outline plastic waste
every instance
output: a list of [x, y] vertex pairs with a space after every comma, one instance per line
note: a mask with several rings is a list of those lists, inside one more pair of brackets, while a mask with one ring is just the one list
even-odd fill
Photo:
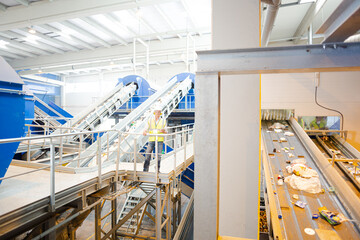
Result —
[[321, 185], [320, 181], [318, 177], [305, 178], [292, 174], [292, 175], [285, 178], [285, 183], [288, 183], [293, 189], [300, 190], [310, 193], [316, 194], [321, 192]]

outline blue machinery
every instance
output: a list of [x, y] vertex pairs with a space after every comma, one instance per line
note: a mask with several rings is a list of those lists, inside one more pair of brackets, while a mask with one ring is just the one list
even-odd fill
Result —
[[[25, 128], [25, 93], [23, 90], [23, 82], [14, 70], [7, 63], [4, 59], [0, 57], [0, 70], [1, 68], [0, 77], [0, 104], [1, 120], [0, 139], [9, 138], [13, 138], [20, 137], [24, 136]], [[18, 147], [19, 143], [10, 143], [6, 144], [0, 144], [0, 177], [4, 176]]]

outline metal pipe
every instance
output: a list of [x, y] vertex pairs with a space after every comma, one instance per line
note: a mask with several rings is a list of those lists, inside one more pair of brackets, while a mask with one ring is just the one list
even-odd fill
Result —
[[261, 46], [266, 47], [268, 44], [270, 37], [270, 35], [274, 25], [275, 19], [277, 15], [281, 2], [281, 0], [263, 0], [261, 1], [269, 5], [266, 12], [264, 24], [263, 29], [261, 35]]
[[51, 212], [55, 212], [55, 158], [54, 160], [55, 155], [55, 151], [53, 141], [53, 139], [50, 139], [50, 208]]
[[100, 189], [102, 185], [101, 168], [102, 163], [101, 154], [101, 141], [100, 134], [98, 134], [98, 140], [97, 138], [98, 146], [97, 158], [98, 170], [98, 185], [99, 183], [98, 189]]
[[308, 43], [309, 45], [313, 44], [313, 28], [312, 24], [310, 24], [308, 30]]

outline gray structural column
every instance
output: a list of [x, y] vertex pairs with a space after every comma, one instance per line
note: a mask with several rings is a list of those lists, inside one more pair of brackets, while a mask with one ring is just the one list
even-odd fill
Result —
[[195, 135], [195, 172], [194, 205], [194, 239], [201, 240], [215, 240], [217, 237], [217, 201], [218, 171], [218, 127], [219, 123], [218, 114], [219, 105], [218, 98], [219, 87], [218, 83], [218, 75], [197, 75], [195, 88], [196, 94]]
[[[229, 75], [225, 76], [203, 72], [198, 72], [196, 78], [196, 106], [195, 123], [196, 127], [195, 140], [195, 192], [194, 239], [201, 240], [215, 240], [219, 236], [225, 236], [252, 239], [257, 239], [258, 235], [259, 176], [259, 135], [260, 123], [259, 119], [260, 103], [260, 80], [259, 75]], [[226, 49], [250, 48], [259, 46], [259, 1], [249, 0], [212, 0], [212, 50]], [[210, 60], [216, 63], [216, 58]]]

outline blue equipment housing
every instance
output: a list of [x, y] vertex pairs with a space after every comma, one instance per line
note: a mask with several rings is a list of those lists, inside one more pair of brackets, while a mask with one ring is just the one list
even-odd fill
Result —
[[[0, 111], [2, 114], [0, 121], [0, 139], [24, 137], [25, 127], [25, 94], [23, 91], [23, 81], [5, 60], [0, 56]], [[4, 177], [8, 168], [19, 145], [19, 142], [14, 143], [0, 144], [0, 177]]]

